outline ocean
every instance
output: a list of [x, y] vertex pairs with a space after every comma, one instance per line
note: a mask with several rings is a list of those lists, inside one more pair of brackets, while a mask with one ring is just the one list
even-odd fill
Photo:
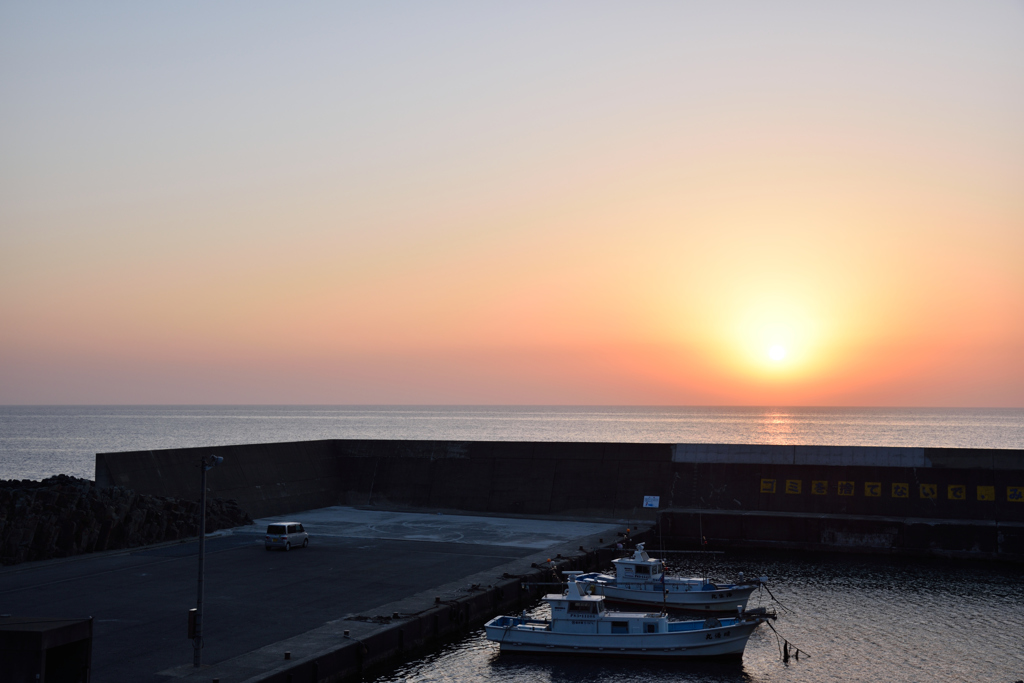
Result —
[[59, 473], [93, 479], [95, 453], [187, 447], [329, 439], [384, 439], [773, 444], [987, 448], [1024, 449], [1024, 409], [869, 408], [467, 406], [0, 406], [0, 479], [42, 479]]
[[[364, 679], [376, 683], [448, 683], [541, 681], [555, 683], [822, 683], [827, 681], [900, 682], [1018, 681], [1024, 678], [1024, 569], [1020, 564], [927, 558], [737, 551], [716, 557], [709, 573], [713, 579], [732, 580], [737, 572], [769, 576], [771, 592], [785, 605], [774, 628], [807, 655], [784, 664], [776, 634], [763, 625], [753, 636], [741, 662], [657, 663], [576, 658], [502, 655], [478, 628], [433, 653]], [[92, 478], [95, 453], [331, 438], [777, 444], [1024, 449], [1024, 409], [678, 407], [303, 406], [0, 406], [0, 478], [39, 479], [59, 473]], [[693, 576], [699, 568], [669, 561], [674, 572]], [[772, 604], [764, 593], [751, 604]]]

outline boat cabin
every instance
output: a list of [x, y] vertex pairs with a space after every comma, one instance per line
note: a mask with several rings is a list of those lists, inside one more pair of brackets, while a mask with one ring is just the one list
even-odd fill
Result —
[[644, 548], [645, 543], [638, 543], [632, 557], [615, 559], [612, 562], [616, 569], [616, 581], [620, 584], [624, 583], [639, 582], [662, 581], [664, 573], [664, 565], [660, 560], [650, 558]]
[[590, 634], [614, 634], [663, 633], [668, 631], [668, 623], [666, 615], [607, 612], [605, 608], [605, 596], [587, 594], [585, 589], [581, 594], [580, 585], [575, 582], [575, 576], [583, 572], [565, 572], [569, 577], [568, 589], [564, 595], [552, 594], [545, 596], [544, 600], [549, 603], [551, 610], [551, 631], [565, 633]]

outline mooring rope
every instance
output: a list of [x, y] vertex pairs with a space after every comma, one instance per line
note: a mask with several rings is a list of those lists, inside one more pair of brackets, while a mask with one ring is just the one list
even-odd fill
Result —
[[769, 594], [773, 601], [779, 605], [782, 609], [789, 613], [793, 614], [794, 612], [779, 601], [772, 593], [768, 586], [762, 583], [762, 585]]
[[[779, 634], [770, 621], [766, 621], [767, 624], [775, 634], [779, 648], [783, 663], [788, 663], [790, 658], [790, 648], [792, 648], [794, 657], [798, 662], [801, 653], [807, 657], [811, 656], [806, 651], [802, 651]], [[778, 642], [781, 638], [781, 643]]]

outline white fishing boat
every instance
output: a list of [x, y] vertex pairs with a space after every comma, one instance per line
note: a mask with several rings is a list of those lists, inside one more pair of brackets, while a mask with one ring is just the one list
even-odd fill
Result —
[[737, 583], [715, 583], [705, 578], [690, 578], [666, 576], [663, 562], [648, 555], [644, 549], [644, 543], [638, 543], [632, 557], [612, 560], [616, 572], [614, 576], [600, 573], [589, 573], [578, 576], [577, 581], [590, 593], [606, 597], [609, 603], [616, 603], [657, 606], [669, 609], [692, 610], [710, 613], [736, 613], [737, 609], [744, 610], [751, 594], [761, 585], [767, 582], [767, 576], [747, 581], [741, 580]]
[[683, 621], [670, 620], [665, 613], [656, 614], [606, 611], [604, 596], [587, 594], [576, 580], [578, 572], [566, 572], [569, 578], [566, 594], [549, 594], [543, 598], [551, 607], [551, 620], [536, 619], [525, 616], [498, 616], [485, 625], [487, 639], [499, 643], [501, 651], [652, 658], [741, 657], [749, 636], [760, 623], [776, 617], [763, 608], [753, 612], [738, 611], [735, 616]]

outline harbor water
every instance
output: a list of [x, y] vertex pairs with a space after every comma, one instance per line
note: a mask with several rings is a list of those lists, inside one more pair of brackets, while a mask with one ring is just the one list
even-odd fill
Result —
[[[711, 579], [734, 580], [737, 572], [768, 576], [775, 603], [764, 589], [752, 596], [749, 606], [774, 606], [780, 613], [773, 630], [762, 624], [751, 637], [741, 661], [697, 661], [657, 662], [501, 653], [497, 645], [486, 640], [482, 627], [435, 653], [364, 680], [374, 683], [501, 683], [529, 681], [559, 683], [809, 683], [841, 682], [958, 683], [969, 681], [1014, 682], [1024, 678], [1024, 569], [1017, 565], [980, 562], [793, 553], [732, 553], [719, 557], [708, 570]], [[698, 576], [702, 568], [694, 562], [667, 561], [672, 572]], [[799, 659], [782, 660], [783, 638], [802, 651]], [[546, 618], [546, 606], [537, 606], [531, 614]]]

